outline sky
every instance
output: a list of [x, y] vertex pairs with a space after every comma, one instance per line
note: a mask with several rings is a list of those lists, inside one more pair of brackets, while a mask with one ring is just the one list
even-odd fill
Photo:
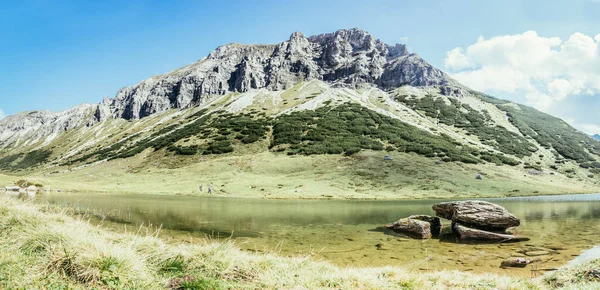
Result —
[[214, 1], [138, 1], [24, 0], [20, 1], [4, 1], [0, 10], [0, 117], [28, 110], [64, 110], [81, 103], [98, 103], [104, 96], [113, 97], [119, 88], [132, 85], [148, 77], [167, 72], [198, 60], [220, 45], [232, 42], [245, 43], [276, 43], [286, 40], [293, 31], [300, 31], [307, 35], [331, 32], [337, 29], [359, 27], [387, 43], [404, 43], [414, 52], [466, 85], [498, 97], [524, 103], [564, 119], [576, 127], [589, 133], [600, 133], [600, 123], [596, 113], [600, 109], [600, 14], [600, 0], [422, 0], [363, 0]]

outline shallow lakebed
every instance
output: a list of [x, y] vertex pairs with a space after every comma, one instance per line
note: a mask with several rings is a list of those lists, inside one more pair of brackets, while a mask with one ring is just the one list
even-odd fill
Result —
[[[311, 254], [314, 258], [330, 261], [338, 265], [355, 267], [393, 265], [416, 271], [440, 270], [445, 269], [478, 272], [489, 272], [511, 275], [534, 276], [566, 264], [582, 253], [600, 243], [600, 194], [593, 194], [487, 199], [504, 207], [521, 219], [521, 225], [512, 232], [531, 239], [525, 242], [497, 244], [462, 244], [443, 239], [413, 240], [384, 229], [383, 225], [409, 215], [420, 214], [434, 215], [431, 205], [444, 200], [382, 201], [301, 200], [268, 200], [262, 199], [140, 195], [113, 195], [94, 193], [43, 193], [36, 196], [35, 200], [73, 208], [78, 213], [91, 217], [93, 223], [101, 220], [107, 227], [136, 231], [140, 225], [161, 227], [161, 235], [187, 241], [195, 241], [207, 238], [218, 239], [233, 238], [241, 249], [258, 252], [271, 251], [284, 255]], [[499, 267], [503, 260], [510, 257], [524, 257], [530, 253], [548, 252], [540, 256], [527, 257], [539, 261], [522, 269], [503, 269]], [[443, 220], [444, 226], [448, 228], [451, 222]]]

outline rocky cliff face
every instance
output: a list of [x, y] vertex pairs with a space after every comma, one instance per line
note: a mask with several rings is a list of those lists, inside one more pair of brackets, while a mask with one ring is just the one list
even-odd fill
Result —
[[404, 44], [388, 45], [359, 29], [349, 29], [308, 37], [298, 32], [293, 33], [289, 40], [275, 45], [250, 45], [230, 44], [219, 47], [205, 58], [193, 64], [160, 76], [150, 78], [133, 86], [121, 89], [114, 99], [105, 99], [96, 110], [93, 121], [97, 122], [110, 118], [139, 119], [152, 114], [174, 108], [184, 108], [204, 102], [208, 96], [222, 95], [232, 92], [246, 92], [253, 89], [283, 90], [302, 80], [318, 79], [341, 86], [356, 87], [373, 85], [385, 90], [406, 85], [415, 86], [426, 86], [455, 84], [444, 73], [429, 64], [415, 54], [409, 54]]
[[10, 116], [0, 121], [0, 149], [12, 144], [14, 146], [19, 145], [23, 146], [32, 145], [41, 141], [48, 143], [64, 132], [85, 124], [91, 113], [96, 109], [97, 105], [83, 104], [62, 112], [34, 111], [25, 112]]

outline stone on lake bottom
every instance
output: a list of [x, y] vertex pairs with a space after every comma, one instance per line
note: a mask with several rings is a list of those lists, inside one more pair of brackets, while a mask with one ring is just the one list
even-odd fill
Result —
[[524, 254], [527, 256], [545, 256], [550, 254], [549, 252], [541, 250], [537, 251], [526, 251]]
[[509, 267], [523, 268], [527, 266], [529, 264], [533, 262], [524, 258], [516, 257], [512, 257], [501, 262], [501, 268], [511, 268]]

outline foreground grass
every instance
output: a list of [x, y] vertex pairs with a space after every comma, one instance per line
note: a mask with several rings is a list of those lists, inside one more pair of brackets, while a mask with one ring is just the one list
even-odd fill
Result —
[[[587, 268], [565, 270], [545, 279], [531, 279], [490, 275], [478, 275], [452, 271], [423, 273], [414, 273], [394, 267], [368, 268], [340, 268], [325, 262], [314, 261], [309, 257], [286, 258], [273, 254], [253, 254], [241, 251], [231, 242], [207, 242], [200, 244], [176, 244], [167, 242], [150, 233], [115, 233], [73, 218], [52, 208], [20, 202], [0, 195], [0, 288], [7, 289], [457, 289], [547, 289], [557, 286], [564, 286], [576, 289], [600, 286], [585, 275]], [[586, 266], [590, 269], [597, 265], [591, 264]]]

